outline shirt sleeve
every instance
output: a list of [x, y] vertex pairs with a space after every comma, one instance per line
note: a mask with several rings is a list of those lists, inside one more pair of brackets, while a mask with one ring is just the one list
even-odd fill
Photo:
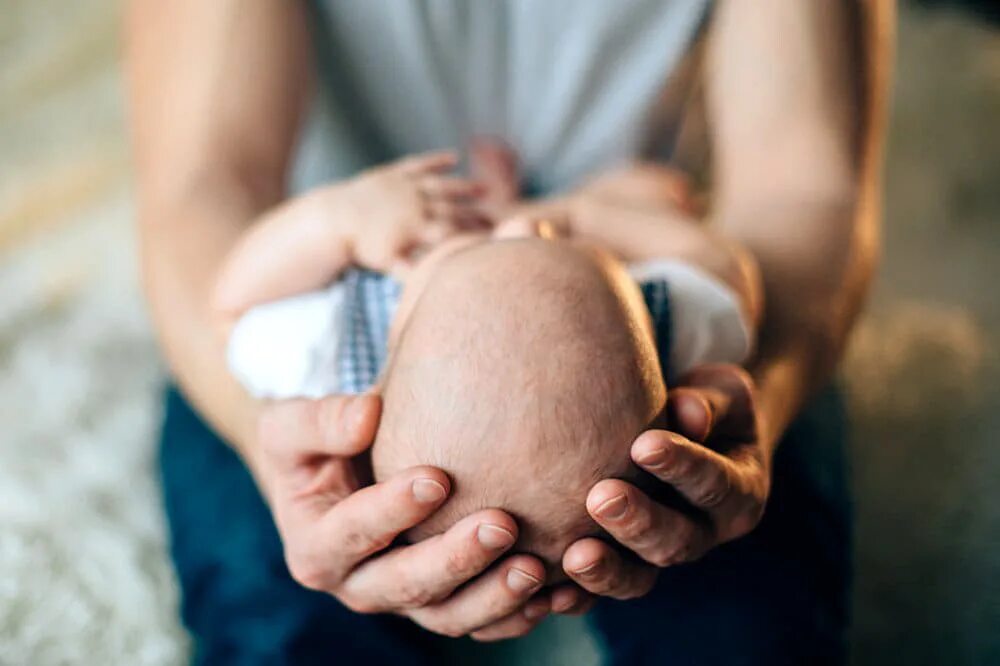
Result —
[[656, 332], [657, 344], [667, 378], [672, 381], [697, 365], [708, 363], [728, 363], [743, 364], [748, 358], [754, 346], [754, 330], [750, 322], [746, 320], [736, 294], [720, 280], [689, 263], [671, 259], [657, 259], [629, 266], [629, 271], [640, 287], [647, 302]]
[[254, 397], [274, 399], [301, 398], [317, 398], [338, 392], [337, 360], [343, 335], [343, 321], [346, 299], [346, 288], [339, 282], [327, 288], [259, 305], [247, 311], [237, 322], [230, 335], [227, 346], [227, 364], [233, 375]]

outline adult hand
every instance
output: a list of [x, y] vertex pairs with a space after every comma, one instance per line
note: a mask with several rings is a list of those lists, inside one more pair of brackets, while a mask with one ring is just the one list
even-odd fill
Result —
[[301, 400], [280, 402], [266, 408], [260, 423], [260, 457], [254, 466], [284, 543], [286, 560], [292, 576], [305, 587], [329, 593], [350, 609], [361, 613], [394, 612], [408, 617], [429, 630], [454, 637], [474, 632], [487, 639], [507, 638], [527, 633], [549, 612], [553, 598], [549, 594], [535, 595], [543, 587], [545, 572], [542, 562], [529, 555], [514, 555], [496, 563], [514, 544], [519, 531], [516, 522], [500, 510], [482, 510], [459, 521], [445, 533], [414, 545], [393, 546], [397, 535], [421, 522], [442, 505], [451, 490], [448, 477], [440, 470], [426, 466], [410, 468], [381, 483], [366, 485], [361, 455], [372, 445], [382, 404], [376, 395], [335, 396], [315, 401]]
[[636, 464], [676, 490], [691, 505], [692, 511], [684, 512], [659, 504], [633, 485], [618, 479], [603, 479], [592, 488], [587, 499], [588, 512], [619, 544], [639, 557], [624, 557], [614, 548], [601, 540], [590, 538], [574, 542], [564, 555], [563, 564], [566, 573], [584, 589], [599, 595], [623, 599], [644, 595], [653, 587], [659, 568], [695, 560], [713, 547], [745, 535], [759, 523], [770, 488], [770, 459], [761, 441], [752, 380], [744, 370], [731, 365], [706, 365], [692, 371], [668, 396], [668, 423], [676, 431], [650, 430], [641, 434], [633, 444], [630, 455]]

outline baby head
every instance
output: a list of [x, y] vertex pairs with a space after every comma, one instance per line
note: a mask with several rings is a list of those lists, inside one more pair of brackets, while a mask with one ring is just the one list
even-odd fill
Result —
[[566, 547], [577, 539], [600, 531], [585, 510], [585, 498], [592, 485], [604, 477], [635, 478], [640, 472], [628, 462], [633, 439], [662, 413], [666, 395], [647, 310], [637, 287], [618, 262], [600, 250], [538, 237], [475, 243], [438, 258], [424, 280], [407, 285], [392, 340], [389, 363], [381, 383], [384, 405], [380, 427], [372, 451], [373, 472], [377, 480], [414, 465], [432, 465], [447, 472], [454, 491], [441, 509], [407, 535], [414, 542], [442, 532], [469, 513], [486, 508], [504, 509], [518, 521], [520, 533], [516, 549], [539, 556], [556, 569]]

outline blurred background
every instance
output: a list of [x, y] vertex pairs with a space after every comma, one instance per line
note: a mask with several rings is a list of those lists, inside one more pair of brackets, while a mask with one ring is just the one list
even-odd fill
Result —
[[[187, 660], [188, 641], [176, 618], [177, 594], [165, 553], [153, 458], [158, 389], [163, 373], [138, 291], [119, 57], [119, 3], [115, 0], [5, 0], [0, 11], [0, 664], [181, 664]], [[902, 3], [887, 175], [885, 258], [871, 305], [856, 333], [842, 372], [853, 415], [853, 459], [857, 522], [854, 664], [1000, 664], [1000, 214], [1000, 35], [994, 3], [926, 1]], [[555, 656], [542, 654], [519, 663], [557, 663]]]

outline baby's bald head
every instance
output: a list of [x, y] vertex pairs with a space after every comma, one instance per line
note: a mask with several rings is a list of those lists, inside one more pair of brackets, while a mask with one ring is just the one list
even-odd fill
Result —
[[400, 328], [383, 382], [384, 412], [372, 454], [374, 474], [378, 480], [407, 467], [424, 464], [439, 467], [451, 475], [454, 491], [444, 507], [408, 534], [415, 541], [443, 531], [468, 514], [484, 508], [500, 508], [514, 515], [521, 529], [517, 548], [557, 564], [568, 543], [598, 530], [585, 511], [586, 493], [595, 482], [606, 477], [630, 477], [636, 472], [629, 462], [630, 443], [662, 410], [666, 394], [642, 296], [620, 265], [608, 256], [566, 242], [533, 238], [482, 243], [457, 252], [438, 264]]

